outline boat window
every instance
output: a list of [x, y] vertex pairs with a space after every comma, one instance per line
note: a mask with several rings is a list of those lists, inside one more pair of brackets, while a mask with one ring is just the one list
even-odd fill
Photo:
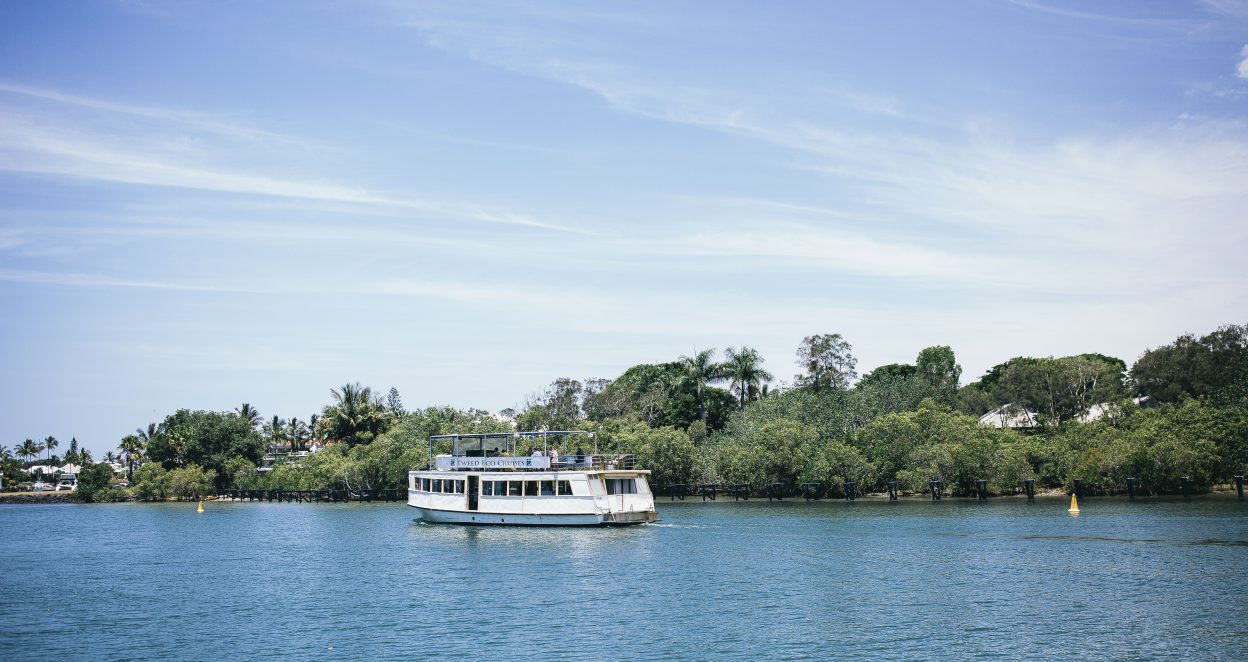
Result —
[[554, 496], [554, 481], [541, 481], [540, 486], [540, 496]]
[[492, 496], [493, 492], [493, 481], [482, 481], [481, 486], [481, 496]]
[[558, 488], [557, 486], [559, 496], [560, 495], [571, 495], [572, 493], [570, 481], [564, 480], [557, 481]]
[[441, 483], [442, 483], [441, 479], [433, 479], [431, 489], [430, 491], [435, 492], [441, 492]]
[[508, 481], [509, 488], [508, 492], [509, 496], [522, 496], [522, 491], [523, 483], [520, 481]]
[[465, 491], [465, 481], [461, 480], [455, 480], [454, 483], [454, 490], [456, 494], [463, 494]]
[[538, 481], [526, 481], [525, 496], [538, 496]]
[[607, 494], [633, 494], [637, 493], [636, 482], [634, 478], [609, 478], [605, 480]]

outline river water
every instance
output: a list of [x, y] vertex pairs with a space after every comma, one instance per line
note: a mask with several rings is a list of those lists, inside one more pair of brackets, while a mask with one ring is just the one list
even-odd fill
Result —
[[1082, 516], [1070, 517], [1063, 499], [913, 502], [659, 502], [660, 523], [620, 529], [479, 528], [417, 523], [404, 505], [208, 503], [200, 515], [193, 504], [145, 504], [0, 506], [0, 660], [54, 659], [209, 660], [481, 658], [513, 659], [817, 659], [863, 657], [899, 659], [1248, 659], [1248, 503], [1211, 497], [1191, 501], [1096, 499], [1084, 503]]

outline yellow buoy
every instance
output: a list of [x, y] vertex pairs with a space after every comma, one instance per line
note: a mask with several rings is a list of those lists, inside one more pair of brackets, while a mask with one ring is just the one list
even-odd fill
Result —
[[1072, 494], [1071, 505], [1068, 512], [1072, 514], [1079, 514], [1080, 511], [1077, 500], [1076, 495]]
[[197, 511], [199, 513], [203, 513], [204, 511], [202, 498], [200, 501], [199, 499]]

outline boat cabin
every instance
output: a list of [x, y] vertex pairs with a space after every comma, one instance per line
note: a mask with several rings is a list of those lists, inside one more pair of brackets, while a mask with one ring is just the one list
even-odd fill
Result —
[[423, 520], [436, 522], [570, 525], [638, 523], [656, 519], [653, 496], [648, 485], [648, 471], [637, 469], [632, 455], [599, 454], [593, 433], [561, 431], [431, 436], [428, 469], [409, 472], [409, 505], [421, 510]]

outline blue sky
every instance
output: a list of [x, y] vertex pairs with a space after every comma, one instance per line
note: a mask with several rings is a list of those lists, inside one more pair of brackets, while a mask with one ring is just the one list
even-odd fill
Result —
[[0, 2], [0, 367], [5, 390], [0, 442], [76, 437], [99, 455], [123, 435], [180, 407], [227, 410], [249, 401], [265, 415], [308, 417], [345, 381], [400, 390], [408, 406], [510, 407], [558, 377], [613, 377], [629, 366], [728, 345], [758, 347], [779, 379], [792, 380], [796, 346], [805, 334], [840, 332], [853, 344], [861, 369], [912, 359], [926, 345], [951, 344], [970, 379], [1011, 356], [1102, 352], [1133, 361], [1145, 348], [1243, 319], [1248, 301], [1248, 2], [607, 2], [597, 3], [92, 1], [74, 3]]

